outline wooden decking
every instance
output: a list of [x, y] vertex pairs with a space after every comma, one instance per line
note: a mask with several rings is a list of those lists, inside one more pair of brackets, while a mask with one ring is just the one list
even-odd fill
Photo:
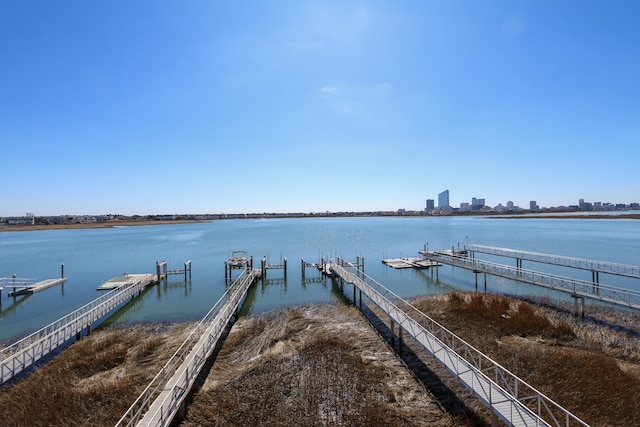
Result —
[[124, 276], [116, 278], [111, 279], [103, 283], [95, 289], [100, 290], [111, 290], [119, 288], [123, 286], [130, 285], [138, 282], [144, 279], [148, 275], [144, 274], [125, 274]]
[[22, 284], [16, 285], [6, 284], [6, 283], [1, 286], [4, 288], [12, 288], [12, 291], [8, 292], [7, 296], [17, 296], [27, 294], [32, 294], [43, 290], [59, 284], [65, 283], [69, 279], [65, 278], [60, 278], [56, 279], [48, 279], [37, 282], [30, 284]]
[[383, 259], [382, 262], [384, 264], [395, 269], [413, 268], [420, 269], [424, 269], [432, 267], [437, 267], [443, 265], [439, 263], [434, 261], [428, 260], [418, 257], [412, 257], [408, 258], [401, 258]]

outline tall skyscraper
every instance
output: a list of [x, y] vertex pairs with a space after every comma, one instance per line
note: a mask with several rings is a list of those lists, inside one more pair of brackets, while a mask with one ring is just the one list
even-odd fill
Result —
[[450, 206], [449, 203], [449, 189], [445, 190], [439, 194], [438, 195], [438, 207], [441, 208], [447, 208]]
[[429, 211], [434, 210], [435, 208], [435, 204], [433, 199], [427, 199], [426, 202], [426, 210]]

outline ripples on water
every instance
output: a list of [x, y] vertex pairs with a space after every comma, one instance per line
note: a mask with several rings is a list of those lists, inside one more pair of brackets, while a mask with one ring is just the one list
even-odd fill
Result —
[[[437, 281], [428, 270], [394, 270], [381, 264], [383, 258], [417, 256], [427, 243], [430, 250], [451, 248], [470, 243], [637, 265], [640, 252], [640, 221], [631, 220], [549, 219], [494, 219], [483, 217], [467, 217], [373, 218], [272, 219], [216, 221], [203, 223], [90, 229], [0, 233], [0, 277], [18, 276], [42, 279], [58, 277], [63, 262], [68, 283], [27, 297], [9, 298], [3, 290], [0, 311], [0, 340], [31, 332], [51, 322], [99, 296], [95, 288], [105, 281], [124, 273], [153, 273], [156, 261], [168, 260], [170, 269], [181, 268], [185, 261], [191, 260], [193, 267], [192, 279], [186, 282], [182, 276], [171, 276], [169, 282], [149, 289], [141, 297], [132, 301], [112, 319], [119, 322], [158, 320], [176, 321], [197, 319], [203, 316], [224, 292], [224, 262], [234, 250], [247, 250], [257, 268], [263, 255], [273, 264], [288, 260], [288, 273], [285, 281], [282, 271], [270, 269], [267, 282], [257, 285], [243, 311], [255, 313], [284, 305], [344, 299], [339, 289], [329, 280], [323, 280], [316, 271], [306, 270], [306, 280], [302, 279], [300, 261], [317, 262], [321, 257], [332, 258], [338, 255], [353, 261], [359, 256], [364, 257], [366, 273], [403, 297], [432, 293], [474, 289], [474, 273], [447, 266], [440, 267]], [[487, 288], [491, 291], [534, 294], [547, 292], [539, 288], [490, 277]], [[640, 289], [639, 281], [600, 274], [600, 282]], [[590, 272], [567, 271], [547, 266], [535, 266], [536, 269], [590, 280]], [[499, 260], [507, 265], [514, 260]], [[535, 268], [525, 262], [524, 268]]]

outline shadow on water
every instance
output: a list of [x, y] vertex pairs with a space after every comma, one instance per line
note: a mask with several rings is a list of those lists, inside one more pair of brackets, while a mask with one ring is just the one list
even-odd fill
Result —
[[[2, 301], [0, 301], [0, 318], [5, 317], [10, 314], [16, 311], [32, 294], [26, 294], [18, 296], [10, 296], [2, 295]], [[6, 301], [9, 300], [9, 302]]]
[[146, 299], [154, 295], [156, 300], [160, 300], [164, 298], [170, 297], [172, 293], [182, 290], [185, 297], [188, 297], [192, 291], [192, 285], [191, 280], [171, 282], [165, 280], [155, 285], [146, 287], [140, 294], [134, 297], [122, 306], [118, 308], [113, 312], [107, 314], [104, 321], [100, 323], [100, 327], [107, 327], [117, 323], [131, 323], [135, 317], [144, 307]]

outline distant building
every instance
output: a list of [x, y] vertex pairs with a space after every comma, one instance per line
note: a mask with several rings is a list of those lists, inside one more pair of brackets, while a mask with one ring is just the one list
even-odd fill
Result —
[[464, 202], [460, 204], [460, 211], [463, 212], [467, 212], [471, 211], [470, 205], [468, 202]]
[[529, 209], [532, 210], [538, 210], [539, 208], [536, 201], [530, 201], [530, 204]]
[[511, 201], [507, 201], [506, 206], [509, 209], [513, 209], [514, 207], [514, 203]]
[[472, 199], [471, 206], [471, 210], [476, 211], [480, 210], [481, 208], [485, 206], [485, 199], [483, 198], [479, 198], [473, 197]]
[[435, 209], [435, 203], [433, 199], [427, 199], [426, 202], [426, 209], [427, 211], [431, 211]]
[[441, 209], [450, 207], [449, 200], [449, 191], [448, 189], [438, 194], [438, 207]]

